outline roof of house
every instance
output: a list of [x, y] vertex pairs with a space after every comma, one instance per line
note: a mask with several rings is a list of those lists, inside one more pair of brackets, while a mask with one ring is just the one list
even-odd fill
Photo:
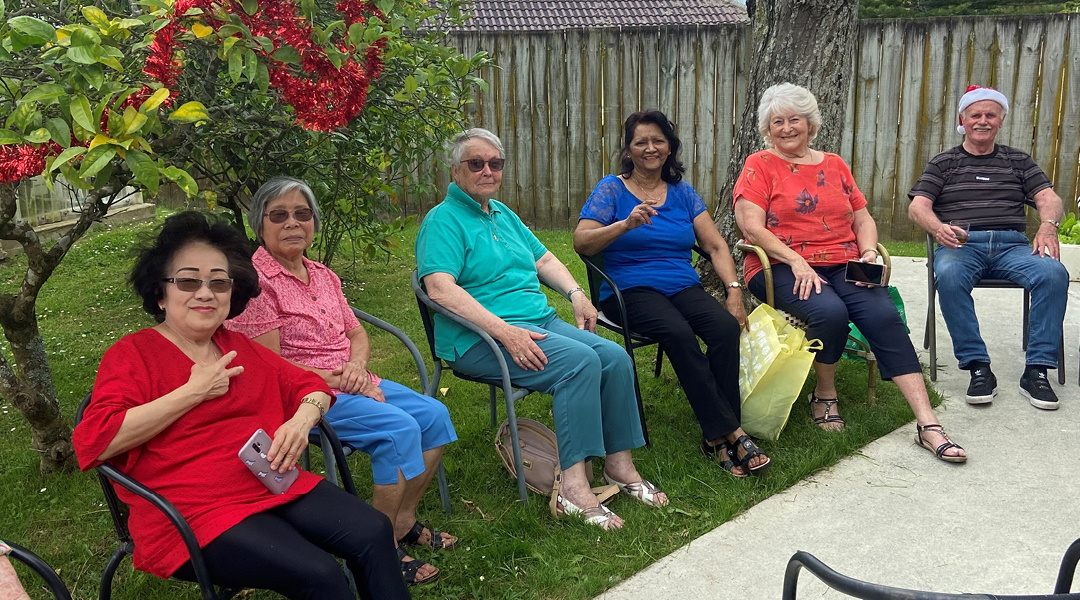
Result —
[[474, 0], [469, 9], [473, 16], [463, 29], [479, 31], [543, 31], [584, 28], [647, 27], [678, 25], [715, 25], [748, 22], [746, 6], [735, 0]]

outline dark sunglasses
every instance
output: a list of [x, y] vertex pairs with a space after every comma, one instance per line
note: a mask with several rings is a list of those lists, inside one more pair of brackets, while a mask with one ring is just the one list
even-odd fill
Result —
[[299, 208], [293, 211], [289, 211], [284, 209], [277, 209], [269, 211], [264, 215], [273, 223], [278, 224], [283, 223], [289, 218], [290, 214], [299, 222], [305, 222], [311, 220], [314, 215], [314, 211], [309, 208]]
[[461, 162], [466, 164], [471, 172], [481, 172], [484, 168], [485, 164], [487, 164], [492, 172], [498, 172], [503, 169], [506, 162], [504, 158], [494, 158], [487, 161], [477, 158], [470, 159], [461, 161]]
[[232, 288], [234, 279], [230, 278], [217, 278], [208, 280], [204, 280], [195, 278], [186, 278], [174, 277], [161, 279], [163, 282], [174, 283], [180, 291], [187, 292], [196, 292], [200, 290], [204, 284], [214, 293], [222, 293], [229, 292]]

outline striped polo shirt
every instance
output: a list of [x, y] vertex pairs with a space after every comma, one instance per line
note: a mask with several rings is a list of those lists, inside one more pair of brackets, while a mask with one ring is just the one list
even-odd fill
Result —
[[994, 151], [986, 155], [972, 155], [961, 146], [954, 147], [939, 154], [930, 160], [923, 173], [908, 194], [910, 200], [917, 195], [928, 197], [932, 202], [935, 215], [943, 222], [965, 220], [970, 222], [972, 230], [1013, 230], [1024, 232], [1026, 228], [1025, 204], [1031, 204], [1030, 199], [1039, 191], [1052, 187], [1050, 180], [1028, 153], [1003, 145], [995, 145]]

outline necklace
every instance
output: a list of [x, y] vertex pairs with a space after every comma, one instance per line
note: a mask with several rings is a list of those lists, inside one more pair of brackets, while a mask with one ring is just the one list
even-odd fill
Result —
[[200, 353], [198, 345], [181, 334], [169, 325], [167, 321], [162, 321], [162, 324], [181, 342], [180, 349], [194, 362], [201, 365], [207, 365], [220, 358], [220, 353], [213, 342], [210, 343], [207, 351], [202, 353], [208, 355], [208, 360], [200, 360], [196, 358]]
[[638, 181], [633, 179], [632, 174], [628, 179], [633, 181], [635, 185], [638, 189], [641, 195], [645, 196], [644, 202], [648, 204], [658, 204], [664, 197], [666, 190], [666, 183], [661, 180], [660, 184], [654, 187], [653, 191], [661, 190], [655, 197], [647, 191], [645, 187]]

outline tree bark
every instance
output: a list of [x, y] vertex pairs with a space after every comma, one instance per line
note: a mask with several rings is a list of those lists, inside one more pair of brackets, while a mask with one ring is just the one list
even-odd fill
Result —
[[62, 416], [47, 357], [36, 319], [36, 302], [39, 291], [77, 239], [87, 231], [94, 221], [103, 217], [109, 205], [102, 198], [112, 199], [117, 191], [125, 187], [123, 182], [114, 182], [88, 196], [77, 224], [45, 251], [37, 234], [29, 224], [15, 222], [15, 183], [0, 184], [0, 239], [19, 241], [28, 259], [27, 271], [17, 294], [0, 294], [0, 325], [12, 356], [12, 363], [0, 352], [0, 395], [11, 401], [31, 426], [32, 446], [40, 455], [40, 470], [43, 475], [72, 470], [77, 466], [71, 440], [71, 428]]
[[[734, 243], [740, 239], [734, 220], [732, 191], [747, 156], [763, 148], [763, 141], [757, 129], [757, 106], [763, 91], [774, 84], [789, 82], [806, 87], [816, 96], [822, 119], [822, 129], [812, 144], [817, 149], [832, 152], [839, 152], [846, 104], [852, 82], [850, 78], [857, 31], [857, 0], [748, 0], [746, 4], [752, 28], [749, 77], [746, 96], [727, 179], [720, 191], [714, 219], [721, 233], [735, 253]], [[723, 297], [722, 284], [707, 261], [702, 261], [702, 282], [714, 296]], [[737, 253], [737, 266], [741, 275], [741, 253]], [[743, 294], [749, 300], [751, 294]]]

